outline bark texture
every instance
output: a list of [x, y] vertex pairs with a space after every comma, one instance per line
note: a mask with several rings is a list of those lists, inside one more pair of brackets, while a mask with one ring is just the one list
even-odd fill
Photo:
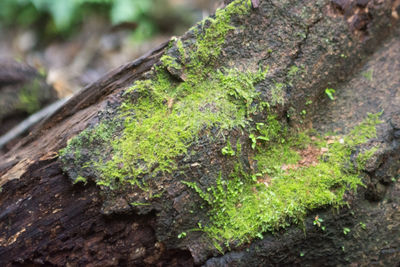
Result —
[[[158, 176], [149, 183], [156, 194], [162, 189], [168, 192], [159, 199], [150, 200], [150, 206], [126, 206], [133, 192], [138, 201], [146, 197], [135, 189], [127, 189], [109, 194], [90, 179], [86, 185], [72, 184], [70, 179], [78, 167], [70, 163], [68, 174], [63, 174], [57, 152], [66, 145], [67, 140], [102, 120], [113, 116], [124, 92], [134, 81], [146, 78], [154, 65], [160, 65], [160, 57], [165, 54], [177, 59], [178, 44], [164, 45], [135, 61], [119, 68], [85, 89], [73, 98], [57, 113], [39, 125], [0, 160], [0, 266], [29, 265], [81, 266], [85, 265], [154, 266], [189, 266], [193, 265], [226, 266], [304, 265], [308, 266], [363, 265], [374, 263], [382, 265], [396, 265], [400, 257], [399, 203], [400, 199], [399, 173], [400, 147], [399, 78], [395, 73], [400, 71], [398, 17], [399, 1], [274, 1], [260, 0], [246, 16], [232, 16], [229, 24], [235, 28], [228, 30], [214, 69], [233, 68], [243, 71], [257, 71], [260, 66], [269, 66], [269, 73], [256, 86], [263, 100], [271, 104], [279, 119], [292, 127], [302, 122], [323, 132], [334, 130], [345, 132], [362, 119], [367, 111], [377, 112], [385, 108], [382, 119], [386, 122], [378, 127], [378, 137], [364, 146], [380, 146], [363, 172], [365, 188], [347, 196], [350, 206], [333, 213], [329, 208], [313, 211], [305, 221], [305, 232], [293, 226], [274, 234], [264, 233], [264, 238], [236, 247], [222, 256], [200, 231], [182, 240], [176, 236], [206, 217], [206, 211], [198, 207], [202, 199], [179, 181], [200, 181], [204, 189], [215, 184], [217, 175], [230, 172], [235, 162], [220, 154], [226, 139], [216, 135], [212, 140], [203, 132], [189, 149], [198, 153], [176, 158], [178, 165], [184, 171]], [[242, 145], [241, 161], [251, 170], [252, 149], [248, 136], [236, 128], [224, 134]], [[205, 33], [212, 22], [208, 20], [196, 26], [181, 38], [184, 48], [190, 50], [197, 42], [196, 35]], [[169, 68], [170, 76], [179, 81], [185, 81], [186, 64], [180, 59], [183, 69]], [[327, 101], [323, 91], [328, 87], [338, 88], [337, 102]], [[325, 218], [327, 231], [322, 231], [312, 224], [316, 213]], [[288, 75], [292, 66], [302, 66], [305, 70], [294, 78]], [[278, 82], [284, 85], [277, 100], [272, 90]], [[365, 72], [374, 68], [372, 81], [367, 83]], [[187, 215], [187, 207], [197, 207], [193, 215]], [[258, 114], [253, 120], [262, 122], [264, 114]], [[308, 117], [301, 116], [303, 110], [307, 110]], [[352, 229], [350, 233], [344, 233], [344, 228]]]

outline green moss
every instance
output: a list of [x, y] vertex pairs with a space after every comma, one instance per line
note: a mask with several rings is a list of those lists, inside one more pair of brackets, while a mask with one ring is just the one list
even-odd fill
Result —
[[18, 98], [19, 102], [17, 106], [18, 109], [26, 112], [29, 114], [31, 114], [40, 109], [41, 105], [40, 98], [40, 83], [38, 79], [36, 79], [28, 86], [30, 87], [23, 87], [20, 92], [19, 91]]
[[[97, 176], [95, 181], [100, 185], [116, 188], [128, 183], [147, 190], [147, 184], [146, 180], [159, 174], [170, 172], [176, 169], [176, 157], [186, 154], [188, 148], [195, 140], [200, 131], [217, 127], [221, 130], [248, 125], [250, 114], [261, 108], [257, 103], [259, 97], [253, 85], [265, 77], [267, 70], [261, 70], [257, 73], [241, 72], [235, 69], [218, 69], [214, 66], [221, 51], [221, 47], [228, 32], [233, 28], [230, 24], [231, 17], [244, 15], [251, 9], [250, 1], [235, 0], [223, 10], [217, 11], [215, 18], [206, 20], [194, 46], [184, 44], [181, 40], [176, 38], [171, 41], [170, 50], [174, 44], [180, 55], [180, 59], [173, 57], [167, 53], [161, 58], [162, 65], [155, 68], [150, 79], [136, 82], [123, 96], [124, 100], [116, 116], [123, 121], [123, 131], [113, 134], [112, 129], [102, 142], [108, 142], [110, 155], [102, 156], [82, 154], [82, 147], [89, 146], [97, 141], [101, 126], [85, 131], [68, 144], [67, 148], [61, 153], [61, 157], [67, 154], [74, 155], [76, 164], [94, 169]], [[183, 68], [178, 61], [185, 62], [187, 57], [190, 61], [185, 63], [185, 82], [177, 82], [167, 70], [171, 67], [177, 70]], [[107, 128], [108, 122], [104, 122]]]
[[175, 58], [171, 56], [167, 55], [163, 55], [161, 58], [161, 61], [165, 67], [170, 67], [174, 68], [178, 70], [182, 68], [181, 65], [180, 65], [177, 63]]
[[[223, 10], [217, 11], [215, 18], [206, 20], [197, 32], [197, 42], [185, 43], [178, 38], [170, 45], [176, 45], [181, 62], [167, 53], [161, 58], [162, 64], [154, 68], [148, 79], [137, 82], [123, 94], [122, 103], [112, 120], [105, 120], [97, 126], [88, 129], [69, 141], [68, 146], [59, 153], [67, 169], [73, 164], [75, 173], [70, 173], [74, 180], [84, 177], [94, 177], [97, 184], [113, 189], [132, 185], [150, 193], [149, 199], [153, 198], [151, 188], [147, 188], [150, 180], [163, 173], [169, 173], [177, 170], [177, 158], [185, 155], [200, 134], [205, 135], [212, 129], [227, 130], [241, 127], [248, 130], [253, 140], [257, 170], [247, 173], [239, 162], [228, 178], [221, 174], [216, 180], [216, 185], [204, 192], [196, 183], [183, 182], [197, 192], [209, 206], [210, 223], [200, 228], [218, 243], [236, 240], [246, 242], [266, 231], [273, 231], [302, 220], [308, 210], [329, 205], [339, 206], [343, 203], [343, 196], [346, 190], [356, 188], [361, 182], [358, 176], [359, 170], [353, 167], [349, 159], [354, 148], [375, 134], [375, 124], [379, 122], [378, 117], [370, 116], [367, 121], [354, 129], [342, 142], [338, 141], [328, 144], [324, 139], [314, 140], [303, 134], [290, 132], [282, 126], [274, 115], [269, 115], [265, 122], [252, 122], [252, 115], [261, 111], [270, 104], [262, 101], [254, 85], [265, 78], [267, 69], [256, 72], [242, 72], [235, 69], [218, 68], [218, 59], [227, 34], [234, 27], [230, 25], [232, 16], [242, 16], [250, 10], [250, 1], [235, 0]], [[305, 167], [298, 162], [302, 159], [300, 151], [308, 146], [329, 147], [328, 152], [315, 164]], [[271, 91], [273, 105], [284, 103], [284, 84], [277, 83]], [[168, 67], [182, 67], [184, 81], [176, 81], [168, 71]], [[235, 152], [228, 142], [228, 150], [233, 158], [242, 156], [240, 143], [236, 144]], [[131, 205], [148, 205], [148, 203], [132, 202]], [[292, 68], [291, 73], [295, 74], [299, 70]], [[294, 169], [289, 165], [300, 165]], [[84, 175], [89, 171], [91, 176]]]
[[366, 164], [369, 159], [376, 153], [378, 149], [377, 147], [374, 147], [368, 150], [363, 151], [359, 153], [356, 159], [357, 163], [357, 165], [361, 168], [363, 168]]
[[272, 96], [271, 103], [272, 105], [276, 105], [278, 104], [283, 105], [284, 103], [284, 92], [285, 84], [281, 83], [275, 83], [273, 87], [271, 89], [271, 98]]
[[[190, 60], [186, 63], [187, 71], [186, 69], [187, 75], [190, 80], [197, 80], [206, 77], [210, 73], [214, 71], [213, 68], [220, 54], [228, 32], [234, 29], [236, 29], [230, 24], [232, 16], [243, 16], [249, 13], [251, 9], [251, 0], [235, 0], [224, 8], [216, 11], [215, 18], [208, 18], [202, 22], [202, 31], [197, 34], [197, 38], [194, 49], [190, 49], [186, 54]], [[195, 32], [199, 32], [197, 29]]]
[[223, 147], [221, 151], [222, 154], [224, 155], [231, 156], [235, 156], [236, 153], [234, 149], [233, 151], [233, 149], [229, 140], [228, 139], [227, 146]]
[[85, 184], [87, 183], [87, 179], [85, 177], [79, 176], [74, 180], [73, 184], [74, 182], [74, 184], [81, 183]]
[[150, 203], [145, 203], [137, 202], [133, 202], [131, 203], [130, 204], [130, 205], [135, 206], [148, 206], [152, 204]]
[[[348, 190], [355, 191], [362, 183], [359, 177], [362, 166], [355, 167], [350, 160], [351, 154], [355, 151], [357, 146], [365, 142], [376, 135], [375, 125], [380, 122], [377, 115], [371, 115], [364, 121], [343, 138], [337, 138], [329, 142], [323, 138], [311, 138], [303, 133], [289, 133], [272, 117], [268, 117], [268, 121], [259, 128], [255, 135], [268, 137], [263, 139], [264, 143], [258, 143], [256, 153], [253, 160], [257, 161], [258, 169], [255, 173], [245, 173], [239, 163], [229, 177], [219, 177], [216, 185], [203, 192], [196, 183], [185, 183], [192, 188], [208, 203], [210, 223], [201, 229], [209, 235], [215, 242], [216, 247], [221, 249], [220, 244], [224, 242], [228, 244], [233, 241], [247, 242], [257, 237], [262, 238], [262, 233], [276, 231], [287, 226], [301, 222], [309, 210], [328, 206], [339, 207], [344, 204], [344, 195]], [[315, 159], [312, 163], [306, 164], [302, 163], [301, 151], [314, 148]], [[362, 154], [362, 162], [372, 156], [374, 149]], [[327, 151], [323, 155], [319, 155], [320, 147]]]
[[225, 41], [225, 37], [228, 32], [235, 28], [230, 25], [231, 16], [236, 15], [243, 15], [248, 13], [251, 7], [251, 1], [241, 1], [236, 0], [229, 4], [225, 9], [217, 10], [214, 18], [208, 18], [205, 22], [205, 24], [210, 24], [210, 26], [206, 28], [205, 32], [198, 39], [196, 43], [197, 48], [196, 51], [196, 55], [197, 59], [201, 62], [208, 62], [218, 57], [221, 51], [222, 46]]
[[364, 143], [369, 139], [374, 138], [376, 138], [376, 132], [375, 125], [376, 125], [383, 122], [379, 119], [383, 112], [378, 112], [380, 113], [372, 114], [368, 114], [367, 118], [361, 123], [355, 127], [353, 129], [345, 138], [344, 142], [350, 145], [348, 146], [355, 146]]
[[265, 76], [265, 72], [260, 72], [255, 74], [238, 72], [236, 69], [216, 72], [211, 79], [202, 81], [194, 86], [186, 87], [186, 83], [182, 83], [173, 88], [167, 87], [162, 88], [163, 78], [158, 76], [158, 80], [138, 82], [130, 92], [146, 90], [151, 92], [142, 95], [134, 104], [128, 102], [123, 105], [123, 115], [132, 113], [136, 114], [125, 119], [123, 135], [119, 138], [112, 141], [113, 153], [112, 159], [99, 165], [102, 175], [98, 182], [103, 185], [114, 186], [121, 181], [125, 181], [135, 185], [145, 185], [143, 181], [139, 183], [138, 178], [146, 174], [154, 176], [161, 172], [170, 172], [177, 168], [175, 158], [186, 153], [188, 148], [201, 130], [210, 129], [216, 125], [221, 130], [247, 125], [250, 113], [256, 111], [257, 107], [255, 100], [259, 96], [255, 93], [254, 84]]
[[182, 64], [185, 64], [186, 62], [186, 52], [183, 46], [182, 40], [180, 39], [179, 38], [176, 42], [177, 47], [179, 52], [181, 61], [182, 61]]
[[80, 178], [78, 177], [86, 176], [85, 172], [87, 169], [92, 170], [102, 162], [104, 157], [111, 151], [111, 146], [105, 147], [103, 146], [109, 143], [117, 129], [119, 128], [121, 123], [116, 121], [106, 121], [95, 126], [97, 127], [88, 128], [83, 131], [77, 136], [69, 140], [66, 147], [59, 151], [59, 155], [64, 167], [65, 171], [68, 171], [68, 165], [73, 164], [76, 172], [71, 177], [74, 183]]

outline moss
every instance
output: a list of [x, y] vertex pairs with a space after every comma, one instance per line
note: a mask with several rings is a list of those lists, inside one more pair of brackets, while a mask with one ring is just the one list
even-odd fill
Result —
[[73, 184], [74, 182], [74, 184], [81, 183], [85, 184], [87, 183], [87, 179], [85, 177], [79, 176], [74, 180]]
[[[362, 183], [359, 177], [362, 166], [355, 167], [351, 162], [351, 154], [355, 151], [357, 146], [365, 142], [376, 135], [375, 125], [379, 123], [378, 115], [369, 115], [364, 122], [357, 126], [345, 137], [331, 139], [311, 137], [304, 133], [291, 133], [285, 130], [273, 117], [269, 117], [267, 122], [260, 127], [255, 135], [260, 136], [265, 136], [264, 143], [257, 143], [256, 153], [253, 160], [257, 162], [258, 170], [253, 173], [245, 173], [239, 163], [229, 177], [219, 177], [216, 185], [203, 192], [196, 183], [185, 183], [192, 188], [208, 203], [210, 223], [200, 229], [209, 235], [215, 242], [216, 247], [222, 250], [221, 243], [228, 244], [236, 240], [240, 243], [249, 241], [257, 237], [262, 238], [262, 233], [276, 231], [293, 223], [297, 224], [302, 221], [309, 210], [328, 206], [339, 207], [345, 203], [344, 195], [348, 190], [355, 191]], [[311, 148], [318, 152], [322, 147], [325, 153], [321, 155], [317, 154], [316, 161], [304, 165], [304, 159], [300, 152]], [[370, 150], [361, 156], [363, 162], [372, 156], [374, 150]]]
[[345, 138], [345, 143], [349, 144], [349, 146], [354, 146], [359, 145], [366, 142], [368, 140], [372, 138], [376, 138], [376, 132], [375, 125], [376, 125], [383, 122], [379, 119], [383, 112], [378, 112], [380, 113], [372, 114], [368, 114], [367, 118], [361, 123], [352, 129], [352, 130]]
[[148, 206], [152, 204], [150, 203], [145, 203], [137, 202], [133, 202], [131, 203], [130, 204], [130, 205], [135, 206]]
[[161, 61], [165, 67], [170, 67], [174, 68], [178, 70], [182, 68], [183, 67], [176, 62], [176, 58], [173, 57], [168, 55], [164, 55], [161, 57]]
[[183, 46], [182, 40], [180, 39], [179, 38], [176, 42], [177, 47], [180, 55], [180, 58], [183, 64], [187, 63], [186, 62], [186, 52]]
[[[194, 49], [190, 49], [187, 53], [189, 61], [186, 64], [186, 70], [188, 79], [193, 81], [207, 77], [209, 73], [215, 71], [214, 67], [220, 54], [227, 35], [232, 30], [236, 28], [230, 24], [232, 16], [243, 16], [249, 13], [251, 9], [251, 0], [235, 0], [223, 9], [217, 10], [214, 18], [208, 18], [202, 22], [202, 31], [194, 30], [192, 31], [197, 32], [197, 39], [194, 45]], [[183, 52], [181, 47], [180, 49], [181, 53]]]
[[59, 155], [65, 171], [71, 169], [68, 167], [71, 163], [74, 167], [74, 174], [69, 176], [75, 184], [79, 177], [86, 176], [87, 172], [86, 170], [92, 170], [103, 161], [103, 158], [110, 153], [111, 146], [104, 147], [105, 144], [109, 143], [115, 133], [120, 126], [121, 123], [117, 121], [107, 121], [99, 124], [94, 127], [88, 128], [83, 131], [77, 136], [69, 140], [66, 147], [59, 151]]
[[[150, 79], [138, 81], [124, 93], [124, 99], [117, 116], [123, 123], [123, 132], [113, 134], [112, 130], [103, 138], [98, 138], [99, 133], [103, 132], [101, 124], [97, 127], [83, 132], [76, 138], [70, 141], [66, 149], [62, 151], [61, 156], [68, 154], [75, 158], [75, 165], [87, 166], [87, 168], [93, 168], [97, 176], [95, 181], [100, 185], [116, 188], [128, 183], [147, 190], [147, 179], [162, 173], [171, 172], [177, 168], [175, 158], [186, 153], [188, 148], [195, 140], [200, 131], [217, 127], [221, 130], [248, 125], [250, 114], [260, 108], [256, 103], [258, 95], [253, 85], [264, 78], [267, 70], [261, 70], [257, 73], [243, 72], [233, 69], [212, 69], [221, 51], [221, 47], [228, 32], [233, 28], [230, 24], [231, 17], [244, 15], [251, 9], [250, 1], [235, 0], [223, 10], [217, 11], [215, 17], [204, 22], [204, 27], [194, 46], [185, 46], [181, 40], [176, 38], [170, 42], [170, 50], [176, 45], [181, 58], [177, 59], [166, 53], [161, 59], [162, 65], [155, 68]], [[82, 155], [82, 147], [90, 147], [98, 139], [109, 144], [111, 156], [91, 155]], [[185, 62], [186, 55], [191, 60], [185, 64], [185, 82], [177, 82], [168, 72], [167, 68], [182, 69], [177, 60]], [[109, 122], [102, 122], [106, 129]]]
[[[232, 16], [242, 16], [250, 10], [251, 2], [235, 0], [223, 10], [218, 11], [213, 19], [209, 19], [197, 28], [197, 41], [193, 44], [176, 39], [170, 44], [177, 46], [181, 62], [167, 53], [161, 58], [162, 64], [154, 68], [146, 80], [138, 81], [124, 93], [121, 105], [112, 120], [105, 120], [98, 125], [86, 130], [68, 142], [67, 147], [60, 152], [62, 162], [74, 180], [84, 177], [93, 177], [98, 185], [112, 189], [130, 186], [150, 192], [147, 201], [154, 197], [148, 182], [163, 173], [169, 173], [177, 170], [177, 158], [186, 154], [199, 135], [218, 129], [222, 131], [241, 127], [249, 132], [255, 151], [252, 160], [257, 162], [257, 169], [249, 174], [239, 162], [230, 175], [220, 175], [216, 180], [216, 185], [204, 192], [196, 183], [182, 181], [194, 190], [208, 203], [210, 223], [200, 227], [219, 246], [221, 242], [237, 240], [245, 242], [261, 235], [264, 231], [275, 231], [292, 223], [300, 223], [308, 210], [329, 205], [339, 206], [343, 204], [343, 195], [348, 188], [354, 190], [361, 182], [358, 176], [359, 172], [349, 160], [354, 148], [374, 135], [378, 117], [370, 116], [366, 122], [357, 127], [347, 136], [330, 144], [324, 139], [313, 139], [304, 134], [291, 132], [281, 125], [271, 113], [264, 122], [252, 122], [252, 116], [271, 104], [262, 101], [254, 86], [266, 76], [267, 68], [255, 72], [243, 72], [233, 69], [218, 68], [218, 60], [226, 36], [233, 27], [230, 23]], [[304, 166], [299, 163], [302, 158], [300, 151], [310, 146], [330, 148], [315, 165]], [[284, 103], [284, 84], [277, 83], [271, 91], [273, 105]], [[168, 71], [168, 67], [178, 67], [184, 72], [185, 81], [177, 81]], [[236, 152], [228, 142], [227, 150], [234, 161], [242, 156], [240, 143], [236, 143]], [[148, 203], [128, 201], [134, 206], [148, 205]], [[293, 67], [290, 73], [294, 74], [299, 71]], [[89, 171], [91, 176], [84, 175]]]
[[233, 151], [233, 149], [229, 140], [228, 139], [227, 146], [223, 147], [221, 151], [222, 154], [225, 155], [231, 156], [235, 156], [236, 153], [234, 149]]
[[40, 80], [36, 79], [28, 86], [30, 87], [23, 87], [20, 92], [19, 91], [18, 98], [19, 102], [17, 106], [18, 109], [26, 112], [29, 114], [31, 114], [40, 109], [41, 105], [40, 96]]
[[276, 104], [283, 105], [284, 103], [284, 88], [286, 87], [285, 84], [281, 83], [275, 83], [273, 87], [271, 89], [271, 98], [272, 96], [271, 103], [273, 105], [278, 105]]
[[186, 87], [186, 83], [182, 83], [173, 88], [160, 86], [164, 83], [162, 77], [158, 76], [157, 80], [150, 82], [138, 82], [132, 91], [150, 90], [151, 92], [143, 95], [133, 104], [128, 102], [123, 105], [122, 115], [134, 113], [135, 117], [125, 117], [123, 136], [111, 142], [114, 153], [112, 159], [99, 165], [102, 175], [98, 182], [104, 185], [115, 187], [118, 182], [125, 181], [135, 185], [141, 185], [145, 186], [145, 182], [140, 182], [136, 179], [146, 174], [154, 176], [160, 173], [171, 172], [177, 168], [175, 158], [186, 153], [188, 148], [201, 130], [208, 129], [217, 126], [220, 130], [231, 129], [240, 125], [247, 126], [249, 115], [258, 108], [254, 100], [258, 97], [253, 84], [263, 78], [266, 73], [260, 72], [255, 74], [238, 72], [237, 70], [227, 70], [215, 73], [212, 78], [199, 83], [194, 86]]
[[210, 26], [206, 28], [205, 32], [198, 39], [196, 43], [197, 48], [195, 53], [197, 58], [200, 62], [208, 62], [218, 57], [221, 51], [222, 46], [225, 41], [225, 37], [228, 32], [235, 28], [229, 24], [233, 15], [243, 15], [248, 13], [251, 7], [251, 1], [239, 1], [235, 0], [224, 9], [217, 10], [214, 18], [208, 18], [205, 22], [206, 24], [210, 24]]
[[365, 166], [370, 158], [378, 151], [378, 149], [377, 147], [373, 147], [373, 148], [363, 151], [358, 154], [356, 159], [357, 165], [358, 166], [361, 168], [365, 167]]

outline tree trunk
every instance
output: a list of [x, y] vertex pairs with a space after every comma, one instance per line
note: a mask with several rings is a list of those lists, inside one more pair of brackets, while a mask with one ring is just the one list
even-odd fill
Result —
[[[400, 1], [350, 1], [266, 1], [245, 1], [235, 0], [214, 16], [195, 26], [180, 38], [175, 38], [139, 59], [113, 71], [72, 98], [54, 115], [45, 120], [5, 155], [0, 158], [0, 266], [31, 265], [189, 266], [193, 265], [222, 266], [312, 265], [320, 266], [343, 265], [396, 265], [400, 258], [400, 237], [399, 214], [400, 188], [398, 180], [400, 167], [400, 77], [400, 54], [398, 22]], [[342, 144], [349, 147], [334, 171], [341, 175], [328, 189], [328, 194], [312, 204], [288, 199], [286, 203], [307, 203], [290, 213], [277, 216], [276, 222], [258, 215], [246, 210], [249, 202], [259, 203], [260, 195], [275, 189], [274, 177], [301, 176], [304, 169], [312, 171], [322, 164], [334, 164], [333, 146], [341, 148]], [[331, 135], [321, 138], [314, 134], [306, 140], [308, 146], [294, 145], [292, 153], [300, 158], [297, 162], [280, 164], [278, 171], [262, 164], [263, 154], [290, 142], [300, 132], [308, 133], [311, 127], [322, 133], [337, 132], [337, 138]], [[357, 125], [371, 112], [378, 113], [383, 109], [375, 136], [370, 132], [358, 140], [350, 129]], [[239, 197], [234, 209], [237, 222], [224, 213], [231, 197]], [[239, 228], [241, 221], [254, 220], [255, 230]], [[363, 179], [357, 190], [347, 188], [355, 176]], [[346, 205], [337, 198], [343, 188]], [[322, 148], [317, 147], [315, 139], [325, 142]]]

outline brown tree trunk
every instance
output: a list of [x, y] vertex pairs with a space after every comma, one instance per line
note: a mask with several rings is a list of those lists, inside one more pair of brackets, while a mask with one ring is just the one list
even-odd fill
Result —
[[[103, 121], [115, 116], [126, 89], [138, 80], [151, 79], [155, 65], [166, 70], [174, 83], [185, 83], [194, 60], [178, 54], [180, 47], [178, 40], [163, 45], [139, 59], [111, 72], [76, 95], [55, 114], [41, 123], [0, 160], [0, 266], [34, 266], [38, 265], [73, 266], [188, 266], [205, 264], [211, 266], [324, 265], [367, 265], [372, 263], [395, 266], [400, 260], [399, 216], [400, 188], [397, 178], [400, 174], [400, 132], [399, 81], [400, 61], [398, 20], [400, 2], [391, 0], [343, 1], [275, 1], [259, 0], [259, 6], [250, 7], [245, 14], [231, 14], [228, 20], [230, 27], [222, 41], [214, 40], [221, 51], [207, 58], [199, 56], [202, 66], [211, 66], [216, 72], [229, 68], [255, 72], [261, 67], [269, 66], [269, 73], [255, 85], [263, 101], [268, 102], [279, 119], [292, 128], [302, 123], [323, 132], [338, 130], [344, 132], [359, 122], [369, 112], [378, 112], [384, 107], [383, 122], [376, 138], [368, 144], [382, 144], [372, 163], [363, 170], [365, 188], [361, 188], [349, 201], [351, 208], [343, 208], [335, 213], [323, 206], [317, 213], [324, 217], [328, 231], [320, 231], [313, 226], [314, 212], [304, 220], [304, 231], [293, 226], [274, 234], [264, 233], [264, 239], [253, 239], [250, 244], [224, 249], [225, 255], [220, 255], [202, 233], [196, 233], [186, 239], [176, 238], [179, 234], [205, 216], [206, 212], [198, 208], [192, 216], [183, 207], [187, 205], [200, 205], [201, 198], [177, 180], [189, 177], [189, 182], [202, 181], [205, 188], [214, 185], [217, 177], [228, 172], [233, 166], [233, 161], [221, 156], [221, 148], [225, 146], [225, 138], [215, 137], [211, 140], [203, 131], [191, 145], [199, 154], [189, 156], [190, 160], [177, 156], [179, 171], [156, 176], [149, 184], [157, 193], [161, 186], [167, 193], [141, 207], [126, 205], [133, 193], [140, 201], [146, 197], [136, 189], [110, 190], [97, 184], [94, 175], [85, 185], [72, 183], [82, 172], [81, 162], [63, 161], [58, 160], [58, 152], [72, 138], [85, 129], [91, 129]], [[195, 55], [197, 43], [206, 40], [207, 29], [217, 30], [213, 20], [206, 20], [178, 39], [182, 42], [185, 55]], [[242, 132], [235, 128], [225, 134], [242, 144], [243, 158], [251, 159], [253, 152], [246, 128]], [[337, 90], [336, 102], [328, 101], [323, 91], [329, 87]], [[270, 89], [279, 82], [284, 86], [279, 99], [275, 99]], [[159, 62], [162, 55], [167, 55], [181, 66], [169, 65]], [[293, 65], [305, 70], [294, 79], [288, 74]], [[374, 77], [370, 84], [365, 84], [365, 72], [373, 68]], [[256, 122], [264, 121], [265, 113], [251, 118]], [[251, 1], [237, 1], [230, 5], [245, 5]], [[172, 107], [174, 100], [168, 99], [164, 104]], [[100, 144], [103, 154], [112, 153]], [[351, 233], [343, 234], [343, 229], [352, 227]]]

